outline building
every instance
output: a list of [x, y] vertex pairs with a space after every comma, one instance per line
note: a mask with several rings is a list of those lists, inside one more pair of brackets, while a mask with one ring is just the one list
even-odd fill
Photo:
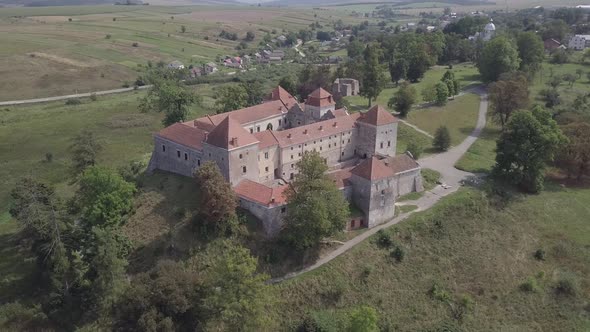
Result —
[[334, 82], [332, 86], [332, 92], [334, 95], [338, 95], [343, 97], [348, 96], [353, 96], [359, 94], [360, 86], [358, 80], [349, 78], [337, 78]]
[[484, 41], [488, 41], [495, 37], [496, 33], [496, 27], [494, 23], [493, 24], [493, 19], [490, 19], [490, 22], [484, 27], [484, 31], [482, 32], [476, 32], [475, 35], [469, 37], [468, 39], [473, 41], [474, 40], [480, 39]]
[[575, 35], [569, 40], [568, 47], [570, 49], [579, 50], [583, 50], [590, 47], [590, 35]]
[[561, 47], [562, 45], [560, 42], [552, 38], [544, 41], [544, 48], [547, 52], [551, 52]]
[[183, 63], [177, 60], [175, 60], [168, 64], [168, 69], [177, 70], [181, 70], [185, 68], [185, 67]]
[[347, 199], [352, 202], [363, 212], [364, 216], [352, 220], [348, 228], [371, 227], [385, 222], [394, 216], [396, 198], [407, 193], [423, 190], [419, 164], [408, 155], [396, 155], [398, 119], [378, 105], [365, 112], [349, 114], [346, 109], [336, 109], [333, 95], [320, 88], [312, 92], [302, 104], [281, 87], [277, 87], [262, 104], [226, 113], [207, 116], [187, 122], [174, 124], [154, 134], [154, 149], [148, 171], [158, 169], [191, 177], [206, 160], [215, 162], [240, 199], [240, 206], [248, 210], [262, 221], [264, 228], [269, 235], [275, 235], [282, 227], [282, 218], [287, 208], [285, 193], [290, 183], [298, 174], [297, 164], [306, 152], [317, 151], [325, 160], [330, 170], [329, 174]]
[[207, 63], [206, 63], [203, 68], [204, 68], [206, 74], [210, 74], [214, 73], [218, 71], [217, 65], [215, 63], [211, 62]]

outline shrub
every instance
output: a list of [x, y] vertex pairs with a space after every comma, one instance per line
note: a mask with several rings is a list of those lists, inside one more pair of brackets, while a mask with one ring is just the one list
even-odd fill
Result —
[[429, 291], [429, 295], [434, 299], [444, 302], [448, 302], [452, 299], [451, 298], [450, 294], [445, 290], [436, 282], [434, 282], [430, 290]]
[[530, 292], [528, 293], [536, 292], [538, 291], [540, 287], [539, 286], [536, 279], [532, 277], [528, 277], [525, 282], [524, 282], [520, 285], [520, 289], [525, 292]]
[[433, 141], [433, 145], [437, 150], [442, 151], [446, 151], [449, 149], [451, 141], [450, 134], [448, 129], [446, 126], [442, 126], [437, 129]]
[[410, 152], [414, 159], [419, 159], [423, 151], [423, 146], [417, 142], [416, 141], [412, 141], [408, 143], [406, 150], [409, 152]]
[[122, 86], [124, 88], [129, 88], [130, 87], [130, 83], [128, 82], [124, 82]]
[[393, 250], [392, 250], [390, 254], [392, 258], [394, 258], [398, 263], [402, 261], [403, 260], [405, 256], [405, 252], [403, 248], [399, 246], [395, 246], [397, 247]]
[[379, 247], [384, 248], [389, 248], [393, 246], [393, 241], [390, 236], [387, 232], [383, 230], [379, 230], [377, 233], [377, 237], [376, 242]]
[[137, 42], [133, 42], [132, 45], [134, 47], [138, 47], [139, 45]]
[[96, 93], [92, 93], [89, 98], [91, 101], [97, 101], [97, 97]]
[[47, 152], [45, 155], [45, 158], [46, 162], [52, 162], [53, 158], [53, 154], [51, 152]]
[[108, 33], [105, 37], [105, 39], [111, 39], [111, 35], [109, 34]]
[[534, 258], [541, 261], [544, 261], [546, 256], [546, 252], [542, 249], [537, 249], [534, 254]]
[[66, 100], [65, 105], [78, 105], [82, 104], [81, 100], [76, 98], [71, 98]]
[[68, 18], [68, 21], [71, 22], [72, 22], [72, 18]]
[[365, 266], [361, 272], [360, 277], [361, 281], [366, 284], [371, 273], [372, 273], [373, 269], [373, 267], [371, 266]]
[[555, 291], [559, 294], [575, 297], [579, 292], [579, 287], [580, 289], [579, 283], [577, 277], [573, 274], [569, 273], [565, 273], [560, 275], [555, 285]]

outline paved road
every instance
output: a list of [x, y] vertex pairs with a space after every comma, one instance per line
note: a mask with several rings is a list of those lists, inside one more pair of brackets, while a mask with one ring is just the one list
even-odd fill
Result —
[[443, 197], [457, 191], [463, 181], [475, 175], [474, 174], [455, 169], [454, 165], [476, 140], [485, 126], [486, 122], [486, 115], [488, 107], [488, 99], [484, 87], [479, 87], [471, 91], [480, 95], [479, 115], [476, 126], [472, 133], [460, 144], [452, 148], [447, 152], [426, 157], [418, 160], [422, 167], [436, 170], [441, 173], [441, 182], [445, 184], [444, 187], [440, 185], [429, 191], [425, 192], [419, 200], [404, 202], [408, 204], [417, 205], [418, 209], [408, 213], [402, 214], [386, 223], [370, 229], [358, 236], [346, 242], [341, 246], [332, 252], [321, 258], [312, 265], [301, 270], [290, 273], [284, 276], [272, 279], [268, 282], [276, 283], [296, 277], [302, 274], [316, 269], [329, 262], [376, 233], [380, 230], [396, 224], [406, 219], [412, 214], [419, 211], [423, 211], [433, 206]]
[[[135, 90], [134, 86], [129, 88], [123, 88], [110, 90], [106, 90], [93, 92], [76, 94], [60, 96], [32, 99], [21, 100], [9, 101], [0, 102], [0, 106], [9, 106], [27, 104], [31, 104], [38, 103], [55, 101], [64, 100], [75, 98], [80, 98], [89, 97], [93, 94], [98, 95], [96, 96], [103, 95], [114, 94], [127, 92]], [[140, 90], [145, 89], [151, 87], [151, 85], [147, 85], [136, 88]]]

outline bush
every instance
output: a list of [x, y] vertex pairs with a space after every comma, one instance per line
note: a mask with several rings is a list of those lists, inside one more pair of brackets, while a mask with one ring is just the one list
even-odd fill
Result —
[[450, 134], [448, 129], [446, 126], [442, 126], [437, 129], [433, 141], [433, 145], [437, 150], [442, 151], [446, 151], [449, 149], [451, 142]]
[[91, 101], [97, 101], [97, 97], [96, 93], [92, 93], [89, 98]]
[[436, 282], [434, 282], [430, 290], [429, 291], [429, 295], [434, 299], [444, 302], [448, 302], [452, 299], [451, 298], [450, 294], [445, 290]]
[[137, 42], [133, 42], [132, 45], [134, 47], [138, 47], [139, 45]]
[[579, 293], [580, 289], [579, 283], [577, 277], [573, 274], [569, 273], [565, 273], [560, 275], [555, 285], [555, 291], [559, 294], [575, 297]]
[[413, 157], [413, 158], [417, 160], [421, 155], [423, 151], [423, 146], [419, 144], [419, 143], [415, 141], [410, 141], [412, 142], [409, 142], [406, 149]]
[[132, 161], [132, 162], [125, 166], [121, 167], [118, 171], [119, 173], [126, 181], [131, 182], [137, 182], [137, 180], [139, 176], [144, 170], [146, 166], [145, 162], [141, 161]]
[[398, 263], [402, 261], [404, 261], [403, 260], [405, 256], [405, 252], [403, 248], [399, 246], [395, 246], [397, 247], [390, 253], [391, 257], [395, 259]]
[[379, 247], [384, 248], [389, 248], [393, 246], [393, 241], [390, 236], [387, 232], [383, 230], [378, 230], [377, 235], [376, 242]]
[[541, 261], [544, 261], [546, 256], [546, 252], [542, 249], [537, 249], [534, 254], [534, 258]]
[[45, 154], [45, 158], [46, 162], [52, 162], [53, 158], [53, 154], [50, 152], [49, 152]]
[[108, 33], [105, 37], [105, 39], [111, 39], [111, 35], [109, 34]]
[[65, 105], [78, 105], [82, 104], [81, 100], [76, 98], [71, 98], [66, 100]]
[[525, 282], [523, 282], [520, 286], [520, 288], [522, 291], [531, 293], [533, 292], [537, 292], [540, 288], [538, 284], [536, 279], [532, 277], [528, 277]]

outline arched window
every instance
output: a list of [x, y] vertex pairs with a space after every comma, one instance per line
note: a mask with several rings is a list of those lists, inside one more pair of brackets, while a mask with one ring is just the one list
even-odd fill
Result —
[[271, 124], [270, 122], [267, 126], [266, 130], [273, 130], [272, 122]]

